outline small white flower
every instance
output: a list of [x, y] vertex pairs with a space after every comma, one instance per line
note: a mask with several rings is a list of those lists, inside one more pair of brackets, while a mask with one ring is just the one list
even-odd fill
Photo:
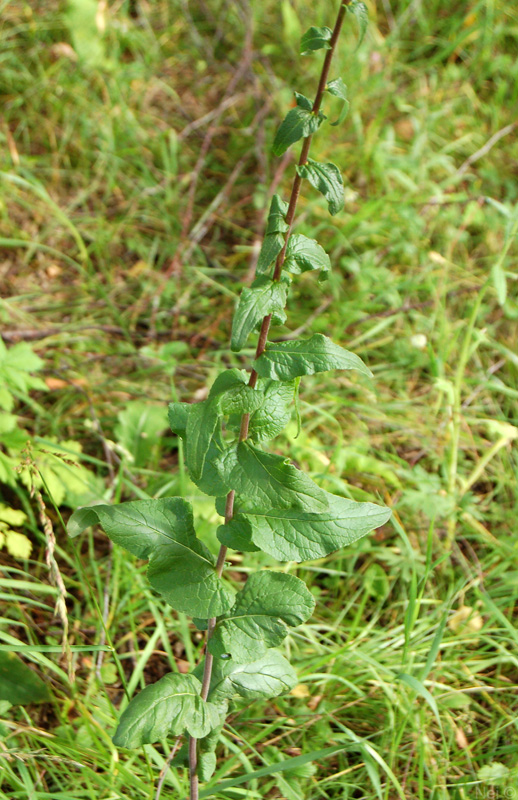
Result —
[[410, 342], [412, 346], [420, 350], [426, 349], [427, 343], [427, 337], [423, 334], [415, 334], [410, 338]]

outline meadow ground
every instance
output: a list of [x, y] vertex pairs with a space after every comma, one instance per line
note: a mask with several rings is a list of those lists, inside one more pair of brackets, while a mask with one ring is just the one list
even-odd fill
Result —
[[[321, 58], [298, 56], [299, 35], [310, 25], [331, 24], [335, 4], [293, 0], [155, 0], [151, 2], [3, 2], [1, 7], [0, 324], [7, 352], [0, 352], [1, 593], [0, 643], [43, 673], [53, 689], [49, 702], [24, 706], [0, 700], [0, 796], [27, 800], [152, 800], [172, 742], [119, 753], [110, 738], [125, 697], [172, 670], [188, 671], [198, 660], [202, 641], [188, 619], [171, 611], [145, 582], [145, 567], [96, 531], [68, 541], [62, 523], [79, 503], [176, 495], [197, 499], [198, 530], [213, 548], [218, 517], [184, 474], [180, 442], [167, 431], [166, 406], [173, 399], [202, 399], [221, 366], [249, 364], [228, 347], [234, 297], [252, 278], [271, 187], [287, 193], [295, 155], [274, 159], [269, 148], [295, 90], [313, 95]], [[218, 769], [203, 797], [463, 800], [518, 797], [517, 469], [518, 393], [516, 236], [518, 229], [518, 10], [511, 0], [400, 2], [369, 2], [370, 26], [359, 50], [352, 21], [345, 32], [334, 69], [348, 84], [351, 106], [346, 122], [315, 138], [313, 154], [339, 164], [346, 182], [346, 211], [331, 220], [319, 195], [304, 193], [296, 229], [317, 236], [332, 257], [333, 271], [327, 284], [303, 274], [290, 296], [288, 324], [274, 334], [322, 331], [363, 358], [374, 373], [373, 381], [333, 372], [304, 380], [300, 403], [301, 431], [294, 422], [271, 446], [304, 466], [323, 487], [356, 499], [378, 499], [395, 509], [391, 523], [350, 548], [318, 561], [284, 567], [306, 579], [317, 599], [315, 616], [291, 636], [287, 645], [301, 681], [291, 696], [252, 705], [230, 716], [218, 754]], [[162, 785], [162, 798], [185, 797], [188, 785], [184, 771], [169, 770]], [[251, 568], [272, 563], [265, 555], [233, 556], [231, 577], [239, 583]]]

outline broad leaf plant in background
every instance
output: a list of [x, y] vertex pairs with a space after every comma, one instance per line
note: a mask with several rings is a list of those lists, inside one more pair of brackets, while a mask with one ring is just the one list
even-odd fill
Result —
[[100, 524], [112, 541], [149, 562], [147, 576], [152, 587], [177, 611], [190, 615], [198, 629], [206, 632], [206, 653], [192, 674], [168, 674], [136, 695], [122, 715], [113, 740], [118, 747], [133, 748], [163, 740], [169, 735], [187, 737], [172, 763], [189, 768], [191, 800], [199, 797], [199, 780], [207, 781], [215, 770], [217, 741], [232, 703], [276, 696], [290, 691], [297, 682], [295, 670], [279, 649], [290, 630], [311, 617], [315, 601], [303, 581], [288, 572], [265, 569], [250, 573], [245, 585], [237, 591], [224, 576], [227, 548], [246, 553], [261, 550], [279, 561], [299, 562], [321, 558], [359, 539], [388, 520], [390, 509], [366, 502], [356, 502], [323, 490], [286, 457], [267, 451], [267, 445], [290, 421], [301, 377], [334, 369], [355, 370], [367, 376], [372, 375], [361, 359], [321, 334], [279, 343], [267, 341], [271, 325], [284, 322], [287, 297], [293, 276], [314, 269], [323, 280], [331, 266], [327, 253], [315, 240], [291, 232], [303, 179], [323, 195], [333, 216], [343, 208], [343, 183], [338, 167], [308, 157], [312, 137], [327, 118], [320, 108], [327, 93], [344, 101], [337, 124], [347, 113], [347, 90], [341, 78], [329, 79], [332, 58], [347, 11], [357, 17], [361, 39], [367, 19], [364, 3], [341, 4], [334, 29], [312, 27], [302, 37], [301, 52], [307, 55], [324, 49], [325, 57], [315, 101], [295, 92], [295, 104], [279, 127], [272, 147], [278, 156], [302, 139], [302, 148], [289, 202], [274, 194], [269, 210], [266, 232], [252, 285], [242, 292], [233, 319], [231, 349], [238, 354], [258, 328], [259, 338], [251, 373], [239, 368], [226, 369], [216, 378], [206, 400], [194, 404], [175, 402], [168, 407], [171, 430], [184, 441], [185, 462], [190, 476], [201, 491], [215, 498], [216, 511], [225, 519], [216, 532], [221, 545], [216, 557], [196, 535], [192, 504], [178, 497], [125, 502], [118, 505], [89, 505], [74, 511], [67, 531], [74, 537], [91, 525]]

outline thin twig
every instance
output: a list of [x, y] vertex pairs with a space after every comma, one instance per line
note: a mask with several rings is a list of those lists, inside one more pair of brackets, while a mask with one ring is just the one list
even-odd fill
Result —
[[312, 323], [316, 319], [330, 306], [332, 299], [327, 297], [316, 310], [312, 314], [308, 316], [304, 323], [286, 335], [278, 337], [278, 341], [289, 341], [298, 338]]
[[32, 341], [38, 340], [59, 334], [65, 332], [69, 334], [79, 332], [85, 330], [101, 330], [102, 332], [111, 333], [117, 335], [125, 335], [124, 331], [121, 327], [108, 325], [85, 324], [71, 327], [64, 326], [60, 327], [56, 326], [39, 330], [37, 329], [23, 329], [11, 331], [4, 331], [0, 332], [0, 336], [5, 342]]
[[383, 5], [388, 24], [392, 33], [396, 27], [396, 22], [392, 10], [390, 3], [390, 0], [382, 0]]
[[193, 246], [199, 242], [205, 235], [208, 229], [210, 220], [225, 198], [227, 197], [250, 157], [249, 154], [245, 154], [236, 164], [222, 189], [221, 189], [197, 222], [189, 235], [191, 246], [188, 251], [189, 255]]
[[488, 153], [499, 140], [513, 131], [517, 125], [517, 122], [513, 122], [495, 133], [482, 147], [466, 159], [456, 171], [455, 176], [461, 176], [467, 171], [472, 164]]
[[179, 748], [181, 741], [182, 737], [178, 736], [169, 754], [167, 759], [162, 768], [160, 773], [156, 791], [155, 800], [160, 800], [161, 793], [162, 789], [167, 773], [176, 754]]
[[218, 107], [187, 124], [178, 135], [178, 141], [185, 139], [192, 132], [215, 119], [219, 119], [224, 111], [230, 108], [243, 98], [244, 94], [236, 94], [223, 100]]

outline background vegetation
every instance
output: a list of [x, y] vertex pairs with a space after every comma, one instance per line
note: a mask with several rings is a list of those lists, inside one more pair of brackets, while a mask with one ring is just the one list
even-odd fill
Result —
[[[200, 634], [146, 587], [144, 566], [96, 532], [74, 545], [66, 536], [62, 522], [79, 503], [195, 493], [182, 468], [181, 444], [166, 428], [167, 401], [202, 399], [220, 366], [242, 363], [228, 348], [235, 295], [251, 278], [261, 239], [268, 192], [288, 187], [295, 157], [272, 158], [270, 144], [295, 90], [312, 95], [320, 61], [298, 55], [299, 36], [311, 24], [331, 24], [336, 4], [293, 0], [164, 0], [7, 3], [1, 8], [1, 255], [0, 434], [1, 644], [44, 675], [52, 691], [40, 704], [10, 706], [5, 690], [0, 701], [0, 796], [55, 800], [153, 798], [172, 742], [130, 753], [115, 750], [110, 738], [126, 697], [170, 670], [190, 670], [199, 656]], [[518, 418], [516, 235], [518, 228], [518, 11], [512, 1], [370, 0], [370, 29], [360, 50], [350, 23], [334, 67], [350, 88], [351, 108], [345, 124], [315, 139], [314, 155], [338, 163], [346, 180], [346, 211], [332, 221], [316, 193], [302, 197], [299, 230], [325, 243], [334, 267], [329, 282], [318, 285], [310, 274], [297, 279], [290, 301], [289, 328], [275, 330], [280, 337], [294, 330], [322, 331], [361, 356], [374, 371], [374, 380], [323, 374], [305, 381], [298, 424], [274, 442], [276, 452], [288, 453], [325, 487], [358, 499], [380, 499], [394, 508], [393, 521], [349, 550], [297, 568], [318, 599], [315, 617], [288, 639], [301, 679], [292, 696], [250, 706], [229, 719], [213, 784], [223, 784], [214, 796], [229, 798], [337, 798], [445, 800], [518, 796], [516, 693], [518, 682], [516, 488]], [[210, 498], [199, 497], [198, 532], [216, 547]], [[267, 556], [234, 556], [231, 574], [239, 582]], [[185, 775], [168, 771], [161, 797], [186, 796]], [[19, 667], [0, 653], [4, 675]]]

